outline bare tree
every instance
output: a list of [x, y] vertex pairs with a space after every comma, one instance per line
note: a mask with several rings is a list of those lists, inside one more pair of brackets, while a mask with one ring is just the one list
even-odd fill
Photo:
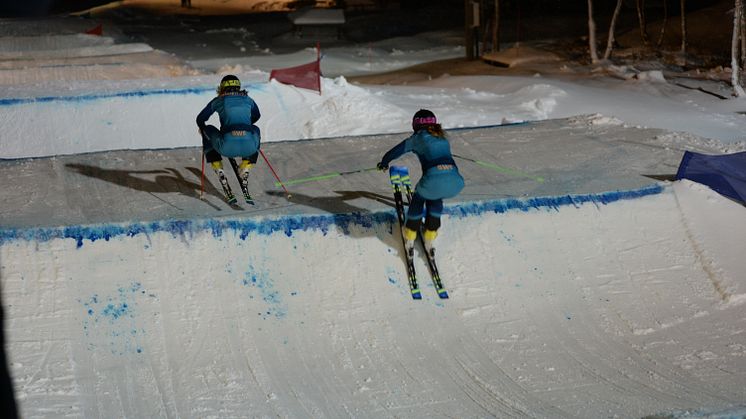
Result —
[[682, 55], [686, 54], [686, 48], [687, 44], [686, 42], [687, 36], [686, 13], [686, 0], [680, 0], [681, 18], [681, 53]]
[[649, 40], [647, 32], [647, 25], [645, 13], [645, 0], [636, 0], [636, 5], [642, 41], [645, 46], [649, 45]]
[[746, 93], [740, 83], [739, 48], [739, 44], [741, 40], [741, 26], [743, 14], [743, 0], [735, 0], [734, 16], [733, 21], [732, 49], [731, 66], [732, 86], [734, 90], [734, 95], [738, 97], [746, 96]]
[[746, 62], [746, 11], [742, 10], [741, 16], [740, 27], [740, 52], [741, 54], [740, 61], [742, 69]]
[[609, 60], [615, 41], [615, 29], [617, 20], [620, 13], [621, 8], [623, 0], [617, 0], [617, 4], [616, 6], [610, 23], [608, 36], [606, 49], [604, 55], [604, 60]]
[[500, 16], [500, 0], [494, 0], [494, 14], [493, 18], [494, 20], [494, 24], [492, 27], [492, 51], [495, 52], [500, 50], [499, 42], [500, 42], [499, 36]]
[[[486, 45], [491, 44], [491, 52], [496, 52], [500, 50], [499, 43], [499, 0], [494, 0], [494, 4], [490, 7], [485, 7], [485, 13], [492, 12], [491, 14], [484, 24], [484, 30], [482, 34], [482, 42], [486, 52]], [[488, 3], [485, 3], [486, 6]]]
[[667, 24], [668, 16], [668, 0], [663, 0], [663, 14], [664, 12], [663, 20], [659, 36], [659, 38], [656, 44], [657, 48], [660, 48], [663, 42], [664, 37]]
[[596, 25], [593, 16], [593, 0], [588, 0], [588, 15], [589, 37], [589, 44], [591, 59], [592, 63], [596, 64], [599, 60], [598, 57], [596, 41]]

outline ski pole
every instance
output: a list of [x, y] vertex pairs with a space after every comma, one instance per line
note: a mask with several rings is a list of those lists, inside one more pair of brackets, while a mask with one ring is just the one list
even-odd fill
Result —
[[260, 149], [259, 151], [265, 161], [270, 169], [274, 176], [277, 180], [279, 184], [283, 188], [287, 195], [287, 199], [291, 197], [291, 195], [282, 182], [262, 150]]
[[200, 199], [203, 200], [204, 198], [204, 180], [205, 174], [204, 176], [205, 170], [205, 160], [204, 149], [201, 154], [201, 177], [200, 182], [201, 180], [200, 189]]
[[454, 154], [451, 155], [457, 158], [475, 163], [481, 166], [486, 167], [501, 173], [518, 177], [523, 177], [531, 179], [539, 183], [543, 183], [545, 178], [531, 175], [521, 171], [514, 169], [507, 168], [491, 163], [473, 159]]
[[[377, 170], [377, 167], [367, 168], [343, 172], [336, 172], [303, 178], [291, 180], [285, 182], [286, 185], [291, 185], [309, 182], [324, 180], [336, 177], [343, 176], [360, 173]], [[275, 182], [275, 186], [280, 186], [280, 182]]]

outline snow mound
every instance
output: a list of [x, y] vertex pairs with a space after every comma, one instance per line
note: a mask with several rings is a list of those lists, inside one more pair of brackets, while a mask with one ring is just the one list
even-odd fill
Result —
[[712, 150], [718, 150], [725, 154], [746, 151], [746, 141], [730, 142], [726, 143], [720, 140], [705, 138], [686, 132], [666, 132], [654, 137], [655, 140], [659, 141], [660, 146], [673, 149], [681, 148], [683, 144], [688, 151], [695, 151], [708, 154], [712, 154]]
[[643, 81], [659, 83], [666, 83], [666, 80], [663, 74], [660, 70], [654, 70], [652, 71], [643, 71], [638, 73], [635, 78], [640, 81]]
[[524, 87], [515, 92], [514, 96], [522, 99], [517, 108], [527, 113], [524, 119], [537, 120], [548, 119], [558, 105], [558, 99], [567, 95], [565, 91], [554, 86], [540, 83]]
[[349, 84], [343, 76], [333, 79], [322, 78], [322, 95], [312, 91], [282, 84], [274, 80], [269, 83], [278, 98], [284, 98], [284, 106], [288, 112], [292, 111], [296, 118], [297, 124], [273, 125], [273, 136], [279, 139], [315, 138], [330, 136], [355, 135], [369, 134], [372, 125], [380, 132], [395, 132], [409, 117], [409, 110], [404, 110], [383, 100], [366, 89]]
[[623, 126], [624, 122], [619, 119], [615, 117], [606, 116], [598, 113], [595, 114], [585, 115], [569, 118], [569, 123], [574, 126]]

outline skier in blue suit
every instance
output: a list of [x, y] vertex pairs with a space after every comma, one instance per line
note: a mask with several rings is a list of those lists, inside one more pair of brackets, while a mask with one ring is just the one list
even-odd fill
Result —
[[402, 232], [407, 243], [407, 250], [411, 250], [424, 217], [425, 220], [423, 238], [428, 251], [433, 253], [433, 242], [437, 235], [437, 231], [441, 224], [440, 219], [443, 208], [443, 199], [455, 197], [464, 188], [464, 179], [460, 174], [451, 153], [450, 145], [441, 126], [432, 112], [425, 109], [421, 109], [413, 115], [412, 126], [415, 133], [388, 151], [377, 165], [379, 170], [386, 170], [390, 162], [409, 152], [415, 152], [421, 164], [423, 176], [416, 185], [411, 202], [407, 211], [406, 222]]
[[[255, 124], [261, 116], [258, 106], [245, 90], [241, 89], [240, 79], [233, 75], [226, 75], [221, 81], [217, 90], [218, 96], [211, 100], [207, 105], [197, 116], [196, 121], [203, 139], [203, 149], [207, 160], [219, 176], [223, 176], [222, 156], [231, 157], [241, 157], [240, 170], [241, 182], [245, 184], [248, 180], [249, 171], [257, 161], [261, 137], [260, 130]], [[220, 128], [205, 124], [215, 111], [219, 114]]]

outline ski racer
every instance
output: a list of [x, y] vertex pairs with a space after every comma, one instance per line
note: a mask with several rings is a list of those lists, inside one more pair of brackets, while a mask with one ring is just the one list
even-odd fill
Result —
[[[226, 75], [221, 81], [217, 89], [218, 96], [211, 100], [207, 105], [197, 116], [196, 121], [202, 136], [203, 148], [206, 159], [221, 179], [225, 178], [223, 171], [222, 156], [229, 157], [241, 157], [240, 170], [240, 180], [244, 187], [248, 180], [249, 171], [257, 161], [260, 145], [261, 131], [255, 124], [261, 116], [258, 106], [241, 86], [240, 80], [234, 75]], [[215, 111], [219, 115], [220, 129], [205, 123]]]
[[464, 188], [464, 179], [460, 174], [451, 153], [450, 145], [441, 126], [432, 112], [426, 109], [421, 109], [414, 114], [412, 121], [413, 134], [388, 151], [377, 165], [378, 170], [386, 170], [390, 162], [409, 152], [414, 152], [420, 160], [423, 175], [416, 185], [414, 193], [407, 212], [405, 225], [402, 232], [406, 242], [407, 251], [412, 249], [423, 219], [425, 219], [423, 238], [428, 252], [433, 253], [433, 242], [437, 235], [437, 231], [441, 224], [440, 219], [443, 208], [443, 199], [455, 197]]

